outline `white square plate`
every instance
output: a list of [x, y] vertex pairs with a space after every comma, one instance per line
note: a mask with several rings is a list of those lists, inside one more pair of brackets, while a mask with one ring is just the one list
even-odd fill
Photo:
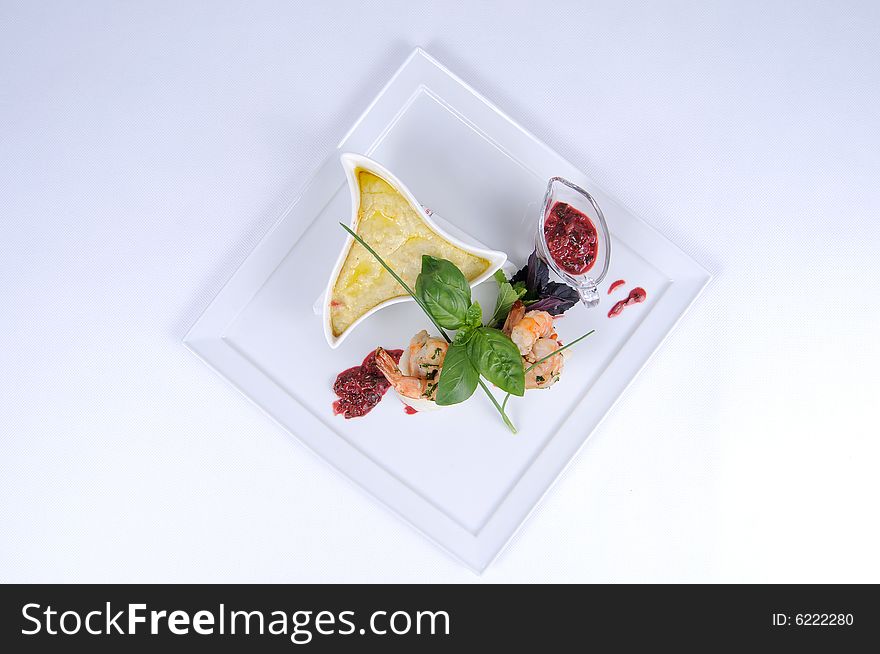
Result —
[[[368, 108], [187, 334], [186, 345], [301, 441], [468, 566], [480, 572], [493, 560], [708, 281], [708, 272], [613, 199], [572, 166], [420, 49], [415, 50]], [[332, 414], [332, 384], [338, 372], [361, 361], [375, 346], [401, 347], [428, 322], [414, 303], [398, 304], [381, 311], [357, 329], [337, 350], [330, 350], [323, 337], [321, 321], [312, 311], [313, 299], [320, 295], [345, 237], [337, 222], [349, 220], [349, 195], [338, 156], [344, 150], [367, 154], [392, 169], [424, 204], [487, 246], [505, 251], [518, 267], [532, 250], [535, 211], [551, 175], [566, 177], [590, 191], [604, 211], [613, 239], [613, 256], [599, 309], [573, 308], [558, 322], [561, 339], [570, 340], [594, 327], [597, 333], [574, 348], [561, 381], [551, 390], [511, 399], [508, 410], [520, 433], [509, 433], [486, 398], [478, 392], [465, 404], [429, 414], [406, 415], [392, 393], [366, 418], [347, 420]], [[620, 277], [647, 289], [648, 299], [613, 319], [605, 317], [612, 301], [626, 295], [623, 288], [611, 297], [604, 295], [607, 283]]]

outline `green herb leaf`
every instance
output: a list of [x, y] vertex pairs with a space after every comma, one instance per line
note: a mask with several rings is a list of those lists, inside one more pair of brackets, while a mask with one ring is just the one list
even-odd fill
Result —
[[453, 342], [458, 345], [464, 345], [468, 343], [472, 337], [475, 332], [475, 329], [466, 327], [459, 330], [454, 337]]
[[471, 294], [469, 284], [461, 271], [450, 261], [433, 257], [429, 255], [423, 255], [421, 271], [417, 278], [415, 292], [437, 323], [444, 328], [458, 329], [467, 323], [467, 312], [471, 304]]
[[470, 360], [468, 354], [468, 349], [465, 345], [454, 343], [448, 349], [441, 372], [435, 400], [438, 405], [445, 406], [460, 403], [467, 399], [474, 393], [479, 381], [479, 374]]
[[475, 328], [482, 325], [482, 309], [478, 302], [474, 301], [467, 310], [465, 323], [467, 327]]
[[467, 345], [470, 359], [477, 371], [501, 389], [513, 395], [523, 396], [525, 388], [524, 370], [521, 356], [518, 349], [511, 339], [495, 328], [479, 327]]
[[495, 278], [499, 285], [499, 290], [492, 318], [488, 324], [496, 327], [503, 323], [514, 303], [524, 295], [526, 291], [525, 285], [523, 283], [520, 289], [515, 289], [506, 279], [501, 271], [496, 271]]
[[476, 329], [482, 326], [482, 311], [478, 302], [474, 302], [468, 309], [466, 315], [465, 324], [459, 330], [455, 337], [454, 342], [461, 345], [466, 344], [472, 337]]

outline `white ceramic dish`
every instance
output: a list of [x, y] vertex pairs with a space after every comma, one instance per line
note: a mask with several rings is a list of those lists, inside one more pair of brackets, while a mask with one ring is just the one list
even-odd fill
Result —
[[[593, 183], [590, 179], [421, 50], [416, 50], [386, 85], [210, 305], [185, 338], [186, 345], [302, 443], [356, 484], [474, 570], [484, 569], [502, 549], [707, 283], [709, 275], [687, 255]], [[401, 303], [377, 313], [333, 351], [325, 345], [321, 320], [308, 308], [324, 287], [343, 240], [338, 222], [350, 213], [350, 196], [338, 157], [345, 151], [363, 152], [398, 173], [416, 198], [485, 245], [506, 252], [515, 266], [522, 265], [531, 251], [540, 204], [549, 178], [559, 175], [588, 190], [602, 208], [612, 235], [613, 256], [597, 309], [573, 308], [558, 325], [563, 340], [596, 328], [596, 334], [574, 348], [561, 381], [548, 391], [530, 393], [509, 403], [508, 410], [520, 431], [515, 437], [506, 430], [486, 398], [478, 393], [466, 403], [428, 414], [406, 415], [397, 399], [387, 398], [366, 418], [346, 420], [331, 413], [333, 379], [340, 370], [358, 363], [374, 347], [404, 347], [414, 333], [429, 326], [415, 303]], [[648, 300], [608, 320], [607, 309], [635, 284], [648, 290]], [[494, 302], [494, 283], [477, 286], [473, 293], [484, 307]], [[629, 285], [608, 296], [607, 282], [624, 277]]]
[[[393, 173], [376, 161], [368, 157], [353, 153], [345, 153], [339, 158], [348, 182], [351, 200], [351, 216], [349, 225], [353, 231], [358, 232], [358, 220], [361, 195], [356, 175], [358, 169], [371, 172], [382, 178], [403, 195], [415, 210], [419, 212], [426, 225], [438, 235], [462, 250], [488, 260], [490, 264], [486, 271], [471, 282], [472, 288], [490, 278], [507, 261], [507, 255], [502, 252], [473, 246], [470, 239], [460, 239], [444, 229], [432, 219], [431, 212], [424, 209], [409, 189]], [[370, 317], [382, 309], [399, 303], [414, 301], [407, 294], [384, 301], [362, 315], [338, 336], [334, 334], [331, 324], [330, 305], [333, 288], [349, 251], [354, 242], [353, 236], [346, 236], [341, 250], [327, 284], [324, 294], [322, 317], [325, 337], [331, 348], [337, 348], [353, 330]]]

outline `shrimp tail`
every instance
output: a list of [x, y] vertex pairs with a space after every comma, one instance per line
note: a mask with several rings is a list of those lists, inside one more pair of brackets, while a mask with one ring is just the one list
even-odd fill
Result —
[[521, 300], [517, 300], [511, 307], [504, 324], [502, 330], [505, 335], [510, 336], [514, 326], [521, 321], [525, 314], [525, 306]]
[[393, 385], [403, 376], [399, 369], [397, 364], [394, 360], [382, 347], [377, 347], [375, 354], [376, 366], [386, 379]]
[[412, 398], [417, 398], [426, 397], [426, 380], [417, 377], [404, 375], [400, 370], [394, 360], [383, 348], [379, 347], [376, 351], [376, 363], [377, 367], [396, 391], [402, 396]]

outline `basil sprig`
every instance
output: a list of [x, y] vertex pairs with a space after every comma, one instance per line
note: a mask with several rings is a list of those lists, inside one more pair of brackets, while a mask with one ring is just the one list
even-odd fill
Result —
[[[421, 271], [416, 280], [416, 293], [435, 321], [445, 328], [460, 330], [450, 350], [454, 350], [454, 365], [450, 367], [444, 362], [438, 385], [437, 403], [444, 405], [459, 403], [469, 398], [475, 390], [481, 375], [507, 393], [519, 396], [524, 394], [524, 371], [521, 357], [515, 344], [502, 332], [482, 325], [482, 311], [478, 303], [472, 303], [470, 288], [462, 272], [451, 262], [423, 254]], [[464, 365], [464, 357], [469, 365]]]
[[482, 326], [482, 311], [478, 302], [474, 302], [467, 311], [465, 323], [459, 330], [455, 336], [454, 343], [463, 345], [468, 343], [476, 332], [477, 329]]

